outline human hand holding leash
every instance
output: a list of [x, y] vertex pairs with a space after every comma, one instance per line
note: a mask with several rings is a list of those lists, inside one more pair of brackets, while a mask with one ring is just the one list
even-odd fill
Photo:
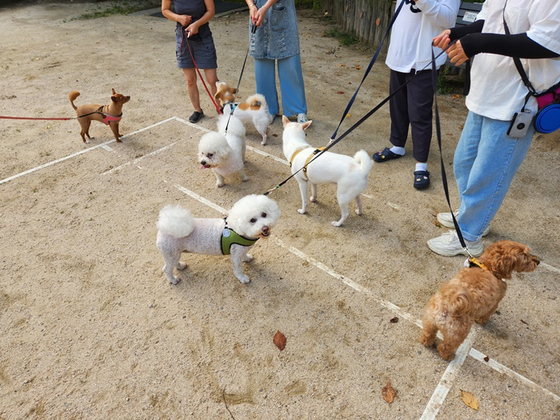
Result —
[[460, 40], [458, 40], [453, 44], [450, 45], [451, 41], [450, 36], [450, 30], [446, 29], [439, 35], [433, 39], [432, 45], [441, 49], [445, 51], [450, 59], [450, 62], [458, 66], [466, 62], [469, 58], [464, 51]]
[[189, 25], [192, 21], [192, 16], [188, 15], [177, 15], [177, 22], [183, 27], [185, 27]]

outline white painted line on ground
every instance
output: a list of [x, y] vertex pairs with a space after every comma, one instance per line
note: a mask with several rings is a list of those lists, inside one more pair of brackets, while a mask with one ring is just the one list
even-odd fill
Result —
[[560, 269], [557, 268], [547, 264], [541, 261], [542, 262], [538, 265], [548, 270], [553, 272], [558, 273], [560, 274]]
[[[150, 156], [156, 155], [172, 147], [183, 140], [179, 140], [163, 147], [155, 150], [147, 154], [133, 160], [134, 161], [129, 161], [123, 164], [101, 173], [103, 175], [111, 174], [118, 170], [131, 165], [135, 165], [143, 159], [147, 157], [152, 157]], [[139, 169], [143, 169], [141, 167], [137, 166]]]
[[272, 155], [259, 149], [247, 145], [246, 147], [250, 150], [265, 157], [267, 157], [287, 166], [290, 166], [289, 162], [284, 159], [278, 157], [274, 155]]
[[457, 376], [468, 354], [474, 340], [476, 334], [476, 330], [472, 329], [468, 336], [458, 349], [457, 349], [455, 358], [449, 364], [426, 407], [420, 419], [423, 420], [431, 420], [435, 419], [449, 392], [454, 383]]
[[201, 131], [208, 132], [212, 131], [198, 125], [192, 123], [179, 117], [174, 116], [174, 117], [170, 118], [173, 119], [184, 124], [197, 129]]
[[175, 187], [176, 188], [180, 191], [187, 195], [188, 195], [206, 205], [217, 210], [225, 215], [227, 214], [227, 210], [213, 203], [192, 191], [180, 185], [176, 184]]
[[[483, 354], [471, 347], [476, 335], [476, 329], [472, 329], [468, 336], [458, 349], [454, 360], [450, 362], [423, 413], [421, 420], [434, 420], [451, 388], [467, 356], [471, 355], [475, 360], [483, 361], [497, 372], [505, 374], [532, 388], [543, 392], [558, 401], [560, 397], [525, 377], [491, 359], [492, 364], [485, 362]], [[355, 290], [373, 299], [380, 305], [389, 309], [404, 319], [422, 328], [422, 322], [396, 305], [376, 295], [367, 288], [344, 276], [337, 273], [324, 264], [307, 255], [295, 247], [286, 245], [280, 238], [273, 236], [274, 241], [283, 248], [321, 270]], [[174, 185], [180, 191], [226, 215], [226, 210], [182, 186]], [[437, 334], [441, 339], [441, 334]]]
[[[93, 150], [100, 148], [105, 148], [109, 144], [117, 141], [113, 139], [99, 145], [88, 148], [67, 156], [44, 164], [20, 173], [4, 179], [0, 181], [0, 185], [21, 177], [35, 172], [45, 168], [62, 162], [76, 157], [82, 154], [87, 153]], [[149, 126], [122, 136], [122, 139], [139, 133], [152, 128], [168, 122], [169, 121], [174, 119], [176, 117], [172, 117], [165, 120], [161, 121]]]
[[469, 354], [470, 356], [479, 361], [482, 362], [498, 372], [503, 373], [512, 378], [516, 379], [523, 384], [531, 388], [535, 391], [544, 393], [548, 395], [557, 401], [560, 401], [560, 396], [554, 393], [539, 385], [527, 378], [510, 369], [494, 360], [489, 358], [487, 362], [485, 359], [487, 356], [473, 348], [471, 348]]

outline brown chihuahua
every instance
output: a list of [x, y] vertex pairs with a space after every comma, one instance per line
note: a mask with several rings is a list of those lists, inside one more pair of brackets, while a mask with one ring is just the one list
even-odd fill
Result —
[[87, 104], [76, 107], [73, 102], [80, 94], [78, 91], [72, 91], [69, 95], [69, 99], [73, 107], [76, 111], [81, 128], [81, 136], [84, 143], [87, 143], [86, 137], [92, 139], [89, 134], [89, 128], [92, 120], [102, 122], [110, 126], [117, 142], [121, 142], [120, 137], [122, 136], [119, 132], [119, 122], [122, 117], [122, 106], [130, 100], [130, 96], [126, 96], [117, 93], [112, 89], [111, 103], [109, 105]]

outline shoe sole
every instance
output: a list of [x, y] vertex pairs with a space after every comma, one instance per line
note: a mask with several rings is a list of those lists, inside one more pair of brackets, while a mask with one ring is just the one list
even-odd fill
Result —
[[[466, 250], [462, 249], [453, 251], [448, 251], [444, 250], [436, 249], [431, 246], [429, 242], [428, 241], [428, 246], [431, 251], [439, 255], [448, 257], [460, 255], [469, 256], [469, 255]], [[469, 249], [470, 254], [475, 257], [481, 256], [484, 250], [474, 251], [471, 249]]]

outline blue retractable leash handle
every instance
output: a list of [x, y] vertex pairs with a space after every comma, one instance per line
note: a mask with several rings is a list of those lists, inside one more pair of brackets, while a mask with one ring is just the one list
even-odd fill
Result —
[[377, 59], [380, 53], [382, 47], [385, 41], [389, 34], [392, 27], [406, 0], [401, 0], [401, 2], [393, 15], [389, 25], [383, 38], [370, 62], [358, 87], [353, 95], [344, 111], [340, 121], [332, 136], [330, 140], [331, 142], [335, 139], [339, 129], [342, 123], [348, 114], [354, 102], [361, 87], [368, 75], [370, 71]]

